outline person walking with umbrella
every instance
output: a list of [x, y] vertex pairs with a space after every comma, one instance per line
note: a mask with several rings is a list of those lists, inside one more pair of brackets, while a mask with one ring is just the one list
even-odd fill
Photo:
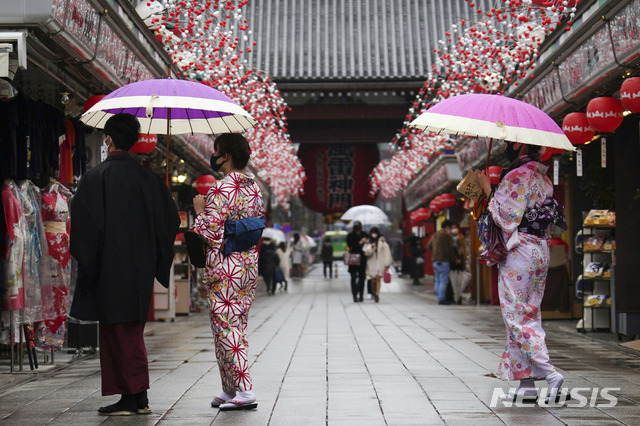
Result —
[[130, 415], [150, 413], [147, 391], [149, 387], [148, 361], [143, 335], [150, 305], [155, 277], [165, 287], [169, 286], [170, 270], [174, 255], [173, 246], [180, 221], [175, 203], [166, 185], [151, 171], [137, 163], [127, 152], [139, 139], [139, 122], [131, 114], [114, 114], [105, 124], [104, 131], [109, 152], [107, 159], [87, 172], [82, 178], [71, 204], [70, 252], [78, 263], [78, 277], [70, 315], [77, 319], [99, 321], [100, 360], [103, 395], [122, 394], [120, 401], [97, 410], [100, 415]]
[[248, 366], [247, 349], [248, 345], [246, 333], [248, 314], [255, 296], [258, 271], [258, 254], [255, 246], [241, 252], [232, 252], [226, 256], [222, 253], [225, 235], [225, 222], [239, 220], [249, 217], [260, 217], [265, 215], [261, 192], [252, 174], [244, 171], [250, 157], [250, 148], [245, 138], [239, 134], [226, 133], [218, 136], [214, 142], [215, 151], [211, 158], [211, 169], [223, 172], [224, 178], [214, 183], [206, 197], [198, 194], [193, 201], [196, 217], [192, 230], [203, 237], [207, 246], [204, 279], [210, 310], [210, 318], [223, 392], [211, 401], [211, 406], [226, 410], [252, 409], [257, 407], [251, 375]]
[[[502, 172], [501, 179], [487, 207], [494, 225], [499, 227], [505, 242], [506, 258], [498, 263], [498, 283], [501, 310], [507, 333], [507, 341], [497, 373], [503, 379], [521, 381], [515, 395], [503, 395], [504, 399], [522, 398], [527, 401], [536, 402], [538, 392], [534, 386], [534, 379], [544, 377], [548, 385], [547, 401], [553, 400], [557, 401], [564, 378], [551, 363], [545, 340], [545, 332], [542, 327], [540, 305], [543, 297], [549, 262], [549, 251], [544, 234], [546, 228], [552, 222], [566, 230], [562, 209], [552, 197], [554, 188], [546, 174], [549, 167], [541, 163], [540, 157], [544, 152], [542, 147], [511, 142], [506, 142], [506, 157], [513, 163]], [[489, 177], [485, 169], [479, 176], [479, 182], [487, 196], [493, 194]]]

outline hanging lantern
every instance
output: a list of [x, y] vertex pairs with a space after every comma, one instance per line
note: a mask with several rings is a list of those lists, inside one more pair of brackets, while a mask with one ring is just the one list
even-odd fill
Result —
[[140, 154], [148, 154], [152, 152], [155, 148], [157, 144], [157, 135], [153, 134], [140, 134], [140, 137], [138, 141], [130, 150], [134, 152]]
[[627, 78], [623, 83], [620, 90], [620, 96], [622, 104], [627, 110], [633, 113], [640, 113], [640, 77], [634, 77], [630, 78]]
[[499, 182], [501, 173], [503, 168], [500, 166], [490, 166], [488, 169], [488, 174], [490, 178], [490, 183], [493, 185], [497, 185]]
[[454, 206], [456, 202], [456, 199], [454, 195], [450, 193], [445, 193], [440, 196], [440, 205], [444, 208], [446, 208]]
[[201, 194], [206, 195], [211, 187], [216, 181], [215, 177], [212, 175], [200, 175], [196, 180], [196, 190]]
[[562, 129], [569, 140], [573, 145], [581, 145], [591, 140], [595, 134], [595, 130], [590, 126], [586, 113], [575, 112], [567, 115], [563, 120]]
[[94, 95], [96, 96], [92, 96], [87, 99], [84, 105], [84, 112], [88, 111], [88, 110], [98, 102], [103, 99], [106, 95]]
[[599, 97], [593, 99], [588, 103], [587, 110], [587, 119], [592, 128], [599, 132], [604, 133], [612, 132], [619, 127], [623, 120], [623, 115], [624, 109], [621, 102], [617, 99], [612, 97]]
[[556, 148], [546, 147], [545, 152], [542, 156], [541, 159], [542, 162], [546, 162], [548, 160], [554, 155], [558, 155], [564, 153], [563, 149]]
[[435, 198], [430, 201], [429, 205], [429, 209], [434, 213], [439, 213], [441, 210], [439, 203], [438, 197]]
[[413, 224], [417, 224], [424, 221], [428, 220], [431, 216], [431, 211], [427, 208], [423, 207], [411, 213], [410, 216], [411, 221]]

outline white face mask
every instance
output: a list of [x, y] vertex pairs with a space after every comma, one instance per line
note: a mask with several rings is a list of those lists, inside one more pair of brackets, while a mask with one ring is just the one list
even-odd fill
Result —
[[452, 229], [451, 233], [454, 235], [457, 235], [459, 231], [457, 230], [459, 229]]

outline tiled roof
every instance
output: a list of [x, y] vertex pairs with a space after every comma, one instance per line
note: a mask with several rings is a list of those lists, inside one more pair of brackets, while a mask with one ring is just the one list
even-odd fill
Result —
[[[252, 52], [245, 55], [252, 69], [264, 71], [276, 80], [345, 79], [400, 79], [415, 78], [424, 79], [431, 70], [434, 56], [433, 50], [453, 24], [458, 24], [463, 19], [470, 21], [475, 13], [465, 0], [251, 0], [247, 6], [246, 14], [251, 31], [248, 43], [257, 42]], [[485, 9], [492, 7], [491, 0], [476, 0], [477, 8]]]

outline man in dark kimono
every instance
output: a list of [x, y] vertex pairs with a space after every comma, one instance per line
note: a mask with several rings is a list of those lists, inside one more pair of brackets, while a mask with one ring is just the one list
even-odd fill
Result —
[[122, 394], [118, 403], [99, 408], [98, 413], [104, 415], [129, 415], [150, 413], [147, 395], [149, 384], [148, 363], [143, 333], [150, 307], [154, 278], [168, 288], [175, 238], [180, 222], [175, 203], [168, 189], [159, 177], [136, 162], [128, 153], [139, 137], [139, 123], [134, 116], [127, 114], [116, 114], [107, 121], [104, 128], [109, 154], [105, 161], [88, 171], [81, 180], [70, 207], [71, 216], [70, 247], [71, 253], [78, 263], [78, 278], [70, 315], [78, 319], [99, 321], [99, 340], [103, 395]]

